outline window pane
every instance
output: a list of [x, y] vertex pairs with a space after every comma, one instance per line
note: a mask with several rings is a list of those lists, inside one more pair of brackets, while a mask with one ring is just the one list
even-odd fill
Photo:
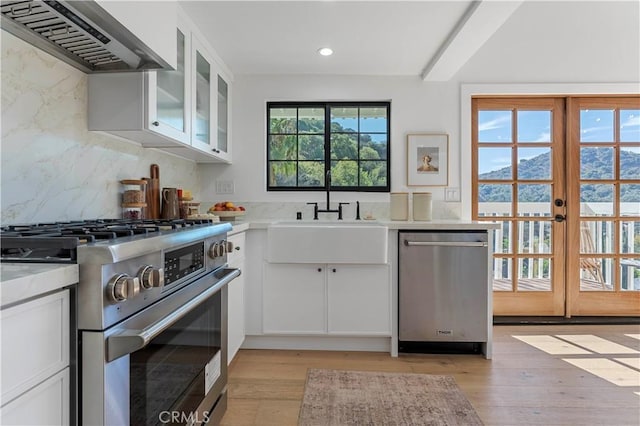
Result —
[[636, 221], [624, 221], [620, 223], [620, 253], [640, 253], [640, 222]]
[[387, 174], [387, 165], [386, 161], [360, 161], [360, 180], [359, 185], [369, 187], [386, 186], [387, 182], [386, 178]]
[[517, 287], [518, 291], [551, 291], [551, 259], [547, 258], [520, 258], [518, 262], [519, 275]]
[[299, 147], [298, 150], [298, 160], [324, 160], [324, 137], [319, 135], [300, 135], [298, 138]]
[[626, 291], [640, 291], [640, 259], [637, 258], [633, 259], [629, 258], [625, 260], [624, 258], [620, 260], [621, 290]]
[[518, 216], [551, 216], [551, 185], [541, 184], [518, 184]]
[[481, 179], [509, 180], [513, 178], [511, 166], [511, 148], [492, 148], [484, 147], [478, 149], [478, 169], [479, 173], [478, 178]]
[[493, 288], [494, 291], [513, 291], [512, 272], [512, 258], [494, 258]]
[[640, 184], [620, 184], [620, 216], [640, 216]]
[[509, 109], [505, 111], [478, 111], [478, 142], [503, 142], [507, 143], [512, 142], [512, 113]]
[[620, 110], [620, 142], [640, 142], [640, 109], [634, 109], [632, 110]]
[[518, 163], [517, 167], [518, 173], [518, 179], [528, 180], [526, 179], [551, 179], [551, 148], [518, 148], [517, 152], [518, 158]]
[[552, 223], [548, 221], [525, 221], [519, 223], [518, 231], [519, 235], [519, 243], [518, 245], [520, 253], [551, 253], [551, 227]]
[[331, 158], [340, 160], [347, 159], [358, 159], [358, 138], [357, 134], [337, 134], [331, 133]]
[[614, 110], [597, 110], [580, 110], [580, 142], [614, 142]]
[[359, 132], [377, 132], [386, 134], [387, 130], [387, 107], [374, 107], [372, 108], [360, 108], [360, 118], [359, 125], [360, 123]]
[[580, 199], [581, 203], [580, 214], [583, 216], [609, 216], [613, 214], [614, 185], [608, 184], [584, 184], [580, 186]]
[[614, 179], [614, 149], [610, 148], [600, 147], [596, 148], [582, 147], [580, 150], [580, 179]]
[[295, 161], [275, 161], [269, 163], [270, 170], [269, 177], [269, 185], [273, 187], [296, 187], [296, 182], [297, 166]]
[[614, 224], [610, 221], [582, 221], [580, 227], [581, 232], [580, 241], [580, 254], [601, 253], [613, 253], [614, 251], [613, 241], [614, 235]]
[[620, 179], [640, 179], [640, 147], [622, 147], [620, 151]]
[[331, 132], [358, 132], [358, 107], [331, 107]]
[[300, 108], [298, 111], [298, 133], [324, 133], [324, 108]]
[[340, 186], [358, 186], [358, 161], [331, 161], [331, 186], [339, 187]]
[[517, 111], [517, 138], [518, 142], [551, 142], [551, 137], [550, 131], [551, 127], [551, 111]]
[[297, 119], [297, 112], [295, 108], [270, 108], [270, 133], [296, 133], [297, 131], [296, 123]]
[[324, 161], [302, 161], [298, 163], [298, 186], [305, 187], [323, 187], [325, 179], [324, 170]]
[[580, 291], [613, 291], [613, 278], [612, 259], [589, 257], [582, 257], [580, 260]]
[[360, 159], [364, 159], [368, 160], [373, 159], [387, 159], [387, 134], [360, 134], [359, 138], [360, 140]]
[[292, 135], [270, 135], [269, 152], [269, 160], [296, 160], [296, 136]]
[[511, 214], [512, 203], [513, 197], [511, 185], [495, 184], [478, 184], [478, 213], [482, 215], [489, 215], [510, 216]]

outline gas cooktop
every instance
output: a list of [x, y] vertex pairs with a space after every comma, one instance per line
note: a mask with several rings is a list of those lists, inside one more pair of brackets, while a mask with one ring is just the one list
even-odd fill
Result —
[[116, 244], [124, 239], [129, 240], [133, 237], [137, 236], [142, 238], [208, 226], [214, 223], [209, 219], [141, 220], [119, 219], [97, 219], [60, 222], [9, 225], [0, 228], [0, 242], [2, 249], [1, 260], [15, 262], [77, 263], [77, 247], [98, 242], [104, 242], [108, 244]]

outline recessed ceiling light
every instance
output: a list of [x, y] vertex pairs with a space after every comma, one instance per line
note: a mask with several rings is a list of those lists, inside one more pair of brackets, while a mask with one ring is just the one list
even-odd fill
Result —
[[333, 54], [333, 50], [332, 49], [327, 47], [323, 47], [323, 48], [318, 49], [318, 53], [323, 56], [329, 56]]

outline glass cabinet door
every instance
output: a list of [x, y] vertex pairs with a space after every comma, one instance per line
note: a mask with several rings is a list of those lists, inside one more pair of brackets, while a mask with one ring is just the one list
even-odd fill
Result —
[[217, 149], [223, 153], [228, 153], [229, 122], [228, 118], [229, 116], [229, 88], [227, 83], [219, 74], [217, 77], [218, 96], [217, 117]]
[[212, 62], [205, 51], [199, 43], [197, 39], [193, 38], [193, 78], [192, 98], [193, 112], [192, 145], [196, 148], [210, 152], [215, 145], [212, 140], [211, 127], [212, 129], [212, 94], [215, 81], [212, 81]]
[[149, 125], [149, 129], [185, 143], [189, 143], [190, 122], [188, 118], [189, 114], [187, 69], [189, 68], [189, 50], [190, 50], [188, 33], [179, 27], [176, 34], [177, 38], [177, 66], [175, 70], [151, 71], [147, 73], [148, 85]]

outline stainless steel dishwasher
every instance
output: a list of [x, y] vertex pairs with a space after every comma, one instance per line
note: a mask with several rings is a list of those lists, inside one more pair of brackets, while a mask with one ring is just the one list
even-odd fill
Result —
[[488, 274], [489, 263], [488, 252], [488, 235], [486, 231], [400, 231], [398, 244], [399, 250], [398, 305], [398, 347], [400, 352], [482, 352], [490, 359], [490, 346], [492, 317], [490, 313], [491, 305]]

